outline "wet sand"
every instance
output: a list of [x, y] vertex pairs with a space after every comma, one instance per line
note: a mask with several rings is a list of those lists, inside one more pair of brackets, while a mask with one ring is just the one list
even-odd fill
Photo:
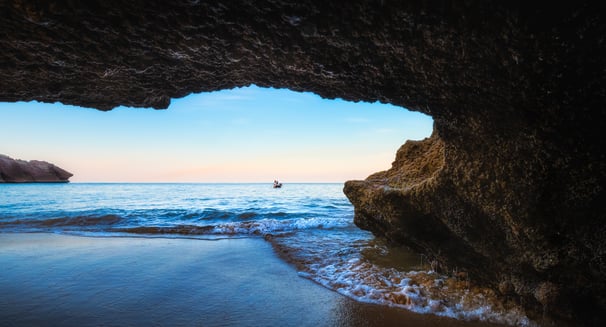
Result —
[[214, 240], [117, 237], [84, 237], [41, 233], [35, 234], [0, 234], [0, 326], [279, 326], [495, 326], [484, 323], [465, 322], [436, 316], [415, 314], [406, 310], [356, 302], [299, 276], [293, 267], [278, 259], [270, 244], [258, 238]]

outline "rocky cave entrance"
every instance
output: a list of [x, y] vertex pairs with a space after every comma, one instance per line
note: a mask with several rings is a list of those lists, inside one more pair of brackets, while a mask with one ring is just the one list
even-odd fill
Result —
[[[545, 6], [523, 2], [473, 1], [458, 3], [361, 1], [347, 3], [320, 1], [244, 1], [120, 3], [120, 7], [104, 0], [81, 3], [16, 1], [2, 6], [4, 15], [0, 23], [3, 65], [0, 74], [0, 101], [59, 101], [104, 110], [120, 105], [165, 108], [171, 100], [193, 92], [209, 91], [252, 84], [312, 91], [326, 98], [378, 101], [396, 104], [431, 115], [447, 161], [436, 181], [402, 191], [370, 182], [348, 184], [359, 218], [395, 241], [411, 243], [426, 253], [432, 253], [446, 266], [465, 267], [477, 281], [519, 301], [533, 311], [598, 326], [606, 318], [606, 225], [604, 221], [606, 166], [604, 151], [606, 28], [602, 3], [570, 2]], [[403, 233], [402, 222], [416, 229], [416, 233]]]

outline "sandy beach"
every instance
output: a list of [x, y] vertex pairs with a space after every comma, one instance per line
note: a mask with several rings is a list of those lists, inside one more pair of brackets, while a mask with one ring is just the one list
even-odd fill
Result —
[[2, 233], [0, 239], [0, 326], [283, 326], [490, 326], [483, 323], [464, 322], [430, 315], [415, 314], [405, 310], [356, 302], [298, 276], [294, 268], [279, 259], [269, 244], [259, 238], [208, 240], [169, 238], [87, 237], [42, 233]]

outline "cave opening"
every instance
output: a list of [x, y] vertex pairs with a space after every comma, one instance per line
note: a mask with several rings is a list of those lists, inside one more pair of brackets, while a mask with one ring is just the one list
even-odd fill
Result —
[[167, 110], [154, 110], [120, 107], [108, 112], [93, 110], [79, 110], [72, 106], [34, 102], [2, 103], [0, 107], [6, 120], [12, 122], [0, 131], [0, 138], [7, 140], [19, 135], [18, 141], [5, 144], [2, 149], [9, 156], [26, 159], [44, 158], [75, 173], [71, 181], [96, 182], [266, 182], [276, 178], [291, 182], [343, 182], [350, 179], [362, 179], [374, 172], [389, 168], [397, 149], [407, 140], [419, 140], [431, 135], [433, 122], [430, 116], [387, 104], [324, 99], [313, 93], [252, 86], [195, 94], [173, 100]]

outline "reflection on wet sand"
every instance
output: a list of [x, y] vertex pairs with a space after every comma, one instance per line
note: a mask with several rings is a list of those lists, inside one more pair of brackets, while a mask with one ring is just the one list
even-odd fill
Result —
[[420, 315], [401, 309], [356, 302], [298, 276], [293, 267], [278, 259], [269, 244], [257, 238], [210, 241], [204, 240], [153, 238], [95, 238], [48, 234], [3, 234], [0, 240], [0, 285], [0, 320], [6, 325], [71, 326], [125, 325], [204, 326], [464, 326], [489, 326], [489, 324], [470, 323], [429, 315]]

